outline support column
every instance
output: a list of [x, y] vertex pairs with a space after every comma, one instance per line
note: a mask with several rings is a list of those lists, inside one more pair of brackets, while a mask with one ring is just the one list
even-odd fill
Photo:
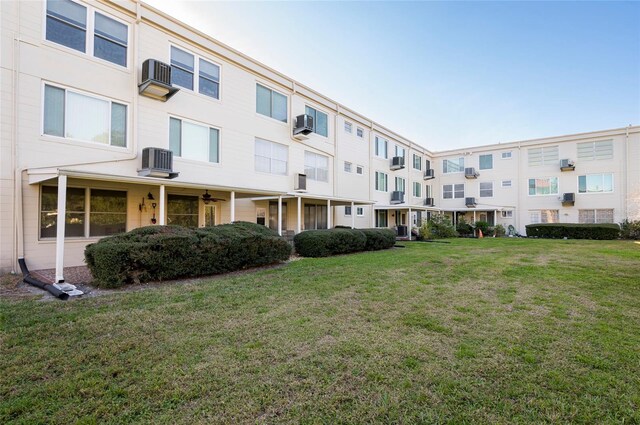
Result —
[[67, 175], [58, 175], [58, 186], [57, 211], [56, 224], [57, 228], [56, 235], [56, 260], [55, 283], [64, 283], [64, 250], [65, 234], [66, 212]]
[[352, 229], [355, 229], [355, 214], [356, 216], [355, 203], [353, 202], [351, 202], [351, 225]]
[[232, 191], [230, 195], [230, 221], [232, 224], [235, 220], [235, 191]]
[[165, 185], [160, 185], [159, 192], [159, 212], [158, 223], [161, 225], [166, 225], [166, 202]]
[[297, 222], [296, 233], [301, 233], [301, 226], [302, 204], [301, 197], [300, 195], [297, 199]]
[[476, 229], [475, 230], [476, 216], [476, 212], [474, 209], [473, 214], [474, 231], [474, 237], [477, 236]]
[[327, 201], [327, 228], [330, 229], [331, 227], [331, 205], [329, 198]]
[[493, 224], [494, 228], [497, 224], [497, 212], [499, 211], [495, 210], [494, 211]]
[[278, 233], [281, 237], [282, 235], [282, 196], [278, 196], [278, 210], [277, 225]]
[[412, 240], [412, 229], [413, 225], [412, 216], [412, 211], [410, 207], [408, 210], [407, 226], [407, 230], [409, 238], [409, 240]]

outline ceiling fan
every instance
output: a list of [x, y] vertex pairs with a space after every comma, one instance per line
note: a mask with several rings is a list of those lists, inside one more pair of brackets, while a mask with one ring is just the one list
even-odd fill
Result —
[[202, 199], [203, 203], [206, 205], [212, 202], [225, 201], [227, 200], [223, 198], [216, 198], [212, 196], [212, 195], [208, 193], [208, 190], [206, 190], [201, 199]]

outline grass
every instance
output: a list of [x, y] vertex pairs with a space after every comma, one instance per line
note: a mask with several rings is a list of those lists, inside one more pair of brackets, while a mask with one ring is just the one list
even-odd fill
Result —
[[133, 291], [115, 291], [106, 295], [69, 302], [7, 299], [0, 301], [0, 423], [368, 423], [640, 423], [640, 244], [615, 241], [561, 241], [509, 239], [459, 240], [447, 244], [405, 243], [407, 248], [322, 259], [303, 259], [275, 269]]

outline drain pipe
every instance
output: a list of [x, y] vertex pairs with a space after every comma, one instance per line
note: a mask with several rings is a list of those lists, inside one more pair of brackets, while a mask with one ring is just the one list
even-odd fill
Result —
[[31, 276], [26, 264], [25, 260], [21, 256], [18, 260], [19, 265], [23, 275], [23, 281], [31, 285], [47, 291], [57, 298], [64, 300], [68, 300], [69, 294], [59, 289], [55, 286], [51, 284], [43, 282]]

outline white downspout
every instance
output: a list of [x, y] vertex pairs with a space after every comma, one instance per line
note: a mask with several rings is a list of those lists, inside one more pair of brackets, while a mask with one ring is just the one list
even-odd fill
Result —
[[278, 196], [278, 216], [277, 220], [278, 220], [277, 226], [277, 230], [279, 235], [282, 236], [282, 196]]

